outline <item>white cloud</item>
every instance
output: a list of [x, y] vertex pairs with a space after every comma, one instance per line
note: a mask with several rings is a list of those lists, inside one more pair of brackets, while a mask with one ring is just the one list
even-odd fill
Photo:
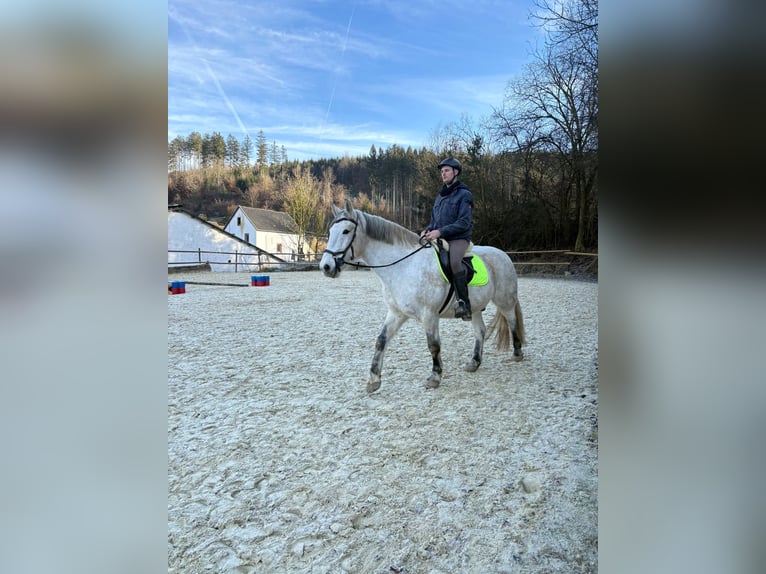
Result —
[[[493, 0], [478, 0], [469, 7], [454, 1], [429, 3], [360, 1], [353, 5], [295, 0], [279, 4], [241, 3], [231, 0], [170, 0], [168, 75], [168, 133], [218, 132], [242, 137], [263, 130], [268, 139], [297, 150], [336, 150], [345, 145], [368, 152], [370, 145], [421, 146], [435, 126], [447, 124], [467, 115], [477, 120], [490, 114], [493, 108], [501, 105], [511, 72], [525, 56], [515, 35], [495, 37], [513, 22], [516, 31], [523, 7]], [[446, 27], [444, 17], [453, 14], [458, 24]], [[458, 61], [454, 69], [443, 65]], [[483, 32], [491, 26], [493, 34]]]

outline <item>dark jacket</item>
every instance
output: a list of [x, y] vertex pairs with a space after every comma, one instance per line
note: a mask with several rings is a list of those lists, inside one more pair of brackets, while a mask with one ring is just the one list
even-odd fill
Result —
[[448, 241], [459, 239], [471, 241], [473, 222], [473, 199], [472, 194], [466, 185], [459, 181], [450, 187], [443, 186], [436, 198], [431, 214], [431, 220], [426, 230], [432, 230], [439, 229], [443, 238]]

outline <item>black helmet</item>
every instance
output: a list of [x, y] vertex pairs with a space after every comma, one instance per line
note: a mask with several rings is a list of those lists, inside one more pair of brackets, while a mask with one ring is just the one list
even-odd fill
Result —
[[462, 170], [461, 162], [453, 158], [446, 158], [438, 164], [437, 168], [440, 169], [444, 166], [448, 166], [453, 168], [457, 170], [459, 175]]

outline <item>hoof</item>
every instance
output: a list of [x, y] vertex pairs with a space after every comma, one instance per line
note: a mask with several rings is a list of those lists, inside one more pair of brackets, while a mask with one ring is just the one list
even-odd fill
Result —
[[521, 361], [523, 358], [523, 354], [520, 350], [518, 353], [514, 352], [514, 354], [512, 356], [512, 361], [517, 362]]
[[367, 385], [367, 391], [368, 393], [372, 393], [376, 391], [380, 388], [382, 382], [378, 381], [369, 381]]
[[480, 364], [474, 360], [471, 360], [463, 366], [463, 370], [467, 372], [474, 372], [479, 368]]
[[440, 386], [440, 379], [432, 376], [427, 381], [425, 386], [430, 389], [437, 388]]

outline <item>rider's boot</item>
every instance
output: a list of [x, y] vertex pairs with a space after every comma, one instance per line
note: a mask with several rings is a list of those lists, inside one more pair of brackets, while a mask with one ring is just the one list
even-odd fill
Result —
[[455, 273], [453, 277], [453, 282], [456, 291], [458, 306], [455, 315], [456, 318], [460, 318], [468, 322], [472, 317], [470, 303], [468, 293], [468, 289], [465, 270], [459, 273]]

